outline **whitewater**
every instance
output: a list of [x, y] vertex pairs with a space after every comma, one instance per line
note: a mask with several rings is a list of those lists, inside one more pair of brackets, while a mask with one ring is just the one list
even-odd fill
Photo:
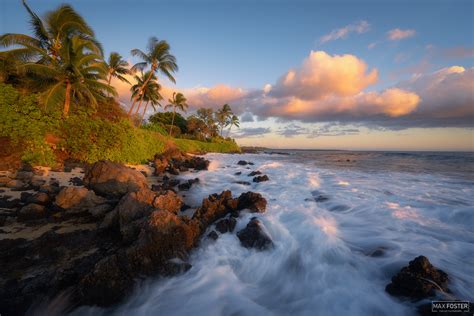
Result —
[[[208, 171], [181, 173], [180, 179], [200, 178], [200, 182], [185, 193], [186, 204], [197, 207], [208, 194], [231, 190], [235, 197], [243, 192], [252, 191], [261, 193], [268, 200], [267, 211], [261, 214], [241, 213], [234, 233], [220, 234], [216, 241], [206, 237], [211, 228], [204, 235], [199, 246], [190, 254], [191, 269], [183, 274], [168, 278], [150, 279], [140, 283], [130, 298], [121, 305], [108, 309], [83, 307], [75, 311], [74, 315], [364, 315], [416, 315], [415, 303], [388, 295], [384, 289], [394, 275], [411, 260], [420, 255], [428, 257], [432, 264], [448, 273], [450, 280], [449, 286], [455, 297], [474, 301], [474, 161], [473, 154], [373, 153], [317, 152], [290, 151], [284, 154], [205, 155], [211, 162]], [[272, 250], [261, 251], [243, 248], [235, 234], [257, 215], [275, 244]], [[270, 181], [245, 185], [234, 183], [253, 180], [246, 174], [258, 169], [269, 177]], [[252, 166], [237, 166], [239, 159], [254, 162]]]

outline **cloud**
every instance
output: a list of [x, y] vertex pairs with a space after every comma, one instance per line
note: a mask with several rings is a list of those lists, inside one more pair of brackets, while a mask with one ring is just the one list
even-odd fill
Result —
[[397, 28], [395, 29], [393, 29], [387, 32], [387, 38], [392, 41], [396, 41], [412, 37], [416, 34], [416, 31], [412, 29], [408, 29], [404, 30]]
[[325, 43], [327, 42], [345, 38], [351, 33], [356, 33], [360, 34], [369, 31], [370, 27], [370, 25], [367, 21], [363, 20], [361, 21], [347, 25], [341, 28], [332, 30], [331, 32], [325, 35], [320, 38], [320, 43]]
[[276, 85], [270, 90], [269, 95], [275, 97], [282, 97], [293, 96], [303, 100], [309, 100], [320, 99], [329, 95], [347, 96], [356, 94], [369, 85], [375, 83], [378, 77], [378, 73], [376, 69], [368, 70], [366, 63], [353, 55], [336, 55], [332, 56], [323, 51], [311, 51], [310, 55], [305, 59], [302, 65], [299, 69], [289, 71], [277, 81]]
[[243, 113], [240, 117], [240, 121], [243, 122], [254, 122], [255, 120], [253, 114], [249, 112], [247, 112]]
[[184, 91], [187, 98], [190, 106], [196, 108], [203, 107], [207, 107], [216, 108], [221, 106], [226, 103], [231, 103], [244, 97], [246, 93], [243, 89], [231, 87], [227, 85], [223, 84], [219, 84], [209, 88], [204, 87], [189, 89]]
[[339, 136], [352, 135], [356, 135], [360, 133], [360, 130], [357, 128], [346, 128], [342, 126], [330, 124], [326, 124], [322, 126], [322, 127], [314, 129], [312, 131], [308, 136], [308, 138], [327, 137]]
[[291, 124], [287, 126], [279, 129], [280, 130], [276, 131], [276, 134], [289, 138], [299, 135], [309, 134], [309, 130], [298, 125], [294, 124]]
[[271, 129], [269, 128], [258, 127], [254, 128], [242, 128], [239, 130], [235, 132], [233, 132], [233, 137], [237, 138], [250, 137], [255, 137], [270, 133]]

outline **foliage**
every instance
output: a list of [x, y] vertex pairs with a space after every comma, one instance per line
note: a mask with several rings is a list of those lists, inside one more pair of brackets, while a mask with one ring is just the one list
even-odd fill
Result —
[[22, 157], [23, 161], [46, 165], [50, 165], [54, 163], [54, 156], [53, 151], [50, 146], [46, 143], [45, 138], [46, 133], [55, 131], [59, 124], [59, 119], [60, 113], [53, 113], [44, 111], [38, 104], [38, 97], [36, 94], [22, 95], [10, 85], [0, 84], [0, 136], [8, 136], [14, 143], [22, 145], [23, 150]]
[[[162, 126], [166, 126], [171, 125], [173, 114], [172, 112], [159, 112], [154, 114], [148, 119], [150, 123], [155, 124], [159, 124]], [[176, 113], [176, 115], [174, 121], [174, 125], [180, 128], [181, 133], [186, 133], [187, 131], [187, 121], [180, 113]]]
[[220, 153], [229, 153], [240, 152], [240, 147], [233, 141], [226, 141], [221, 139], [219, 142], [204, 142], [195, 140], [183, 139], [174, 139], [174, 141], [178, 146], [182, 150], [186, 152], [193, 153], [217, 152]]

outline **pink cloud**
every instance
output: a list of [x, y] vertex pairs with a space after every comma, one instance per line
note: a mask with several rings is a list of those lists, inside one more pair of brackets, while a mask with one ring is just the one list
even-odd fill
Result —
[[376, 69], [369, 70], [365, 62], [353, 55], [330, 55], [323, 51], [311, 51], [310, 55], [304, 60], [302, 66], [298, 69], [289, 71], [279, 79], [275, 86], [270, 90], [270, 95], [276, 97], [281, 97], [294, 96], [303, 99], [310, 100], [319, 99], [330, 95], [347, 96], [356, 94], [377, 81], [378, 73]]
[[395, 41], [404, 39], [412, 37], [416, 34], [416, 31], [412, 29], [408, 29], [404, 30], [398, 28], [394, 29], [393, 29], [386, 33], [389, 40]]
[[354, 32], [359, 34], [367, 32], [370, 28], [370, 24], [366, 21], [363, 20], [356, 23], [350, 24], [345, 26], [341, 28], [332, 30], [331, 32], [325, 35], [320, 38], [320, 43], [325, 43], [329, 41], [333, 41], [338, 39], [345, 38], [351, 33], [355, 33]]

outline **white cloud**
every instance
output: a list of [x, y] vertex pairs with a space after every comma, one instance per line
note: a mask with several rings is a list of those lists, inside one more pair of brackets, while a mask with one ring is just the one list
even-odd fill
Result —
[[331, 32], [325, 35], [320, 38], [320, 43], [324, 43], [347, 37], [350, 33], [356, 33], [360, 34], [369, 31], [370, 27], [370, 25], [367, 21], [363, 20], [356, 23], [350, 24], [345, 26], [341, 28], [332, 30]]

